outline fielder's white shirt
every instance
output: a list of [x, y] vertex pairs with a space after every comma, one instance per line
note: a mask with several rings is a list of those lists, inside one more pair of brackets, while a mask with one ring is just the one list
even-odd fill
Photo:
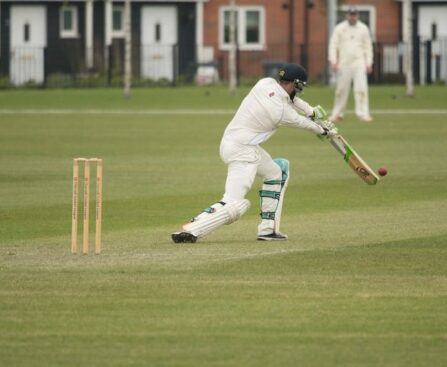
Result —
[[300, 128], [306, 129], [320, 135], [324, 132], [322, 128], [307, 117], [300, 115], [300, 113], [310, 117], [313, 113], [313, 108], [306, 102], [295, 96], [293, 103], [288, 94], [274, 78], [264, 78], [259, 80], [242, 102], [234, 117], [227, 127], [224, 133], [223, 139], [246, 145], [257, 145], [262, 143], [269, 139], [276, 131], [281, 126]]
[[338, 64], [340, 68], [347, 67], [371, 66], [373, 62], [372, 44], [369, 29], [365, 24], [359, 21], [352, 27], [346, 19], [335, 27], [329, 43], [329, 61], [333, 64]]

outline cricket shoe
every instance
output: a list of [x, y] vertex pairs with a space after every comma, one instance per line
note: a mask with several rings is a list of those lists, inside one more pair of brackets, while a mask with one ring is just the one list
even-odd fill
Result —
[[266, 241], [280, 241], [287, 240], [288, 238], [288, 236], [284, 234], [274, 232], [266, 235], [258, 235], [257, 240]]
[[368, 116], [359, 118], [360, 120], [360, 121], [368, 123], [371, 122], [373, 122], [373, 118], [371, 116]]
[[197, 241], [197, 237], [190, 233], [186, 232], [175, 232], [171, 234], [171, 239], [172, 237], [173, 242], [178, 243], [194, 243]]
[[343, 120], [343, 116], [339, 115], [332, 115], [327, 119], [331, 122], [338, 122], [342, 120]]

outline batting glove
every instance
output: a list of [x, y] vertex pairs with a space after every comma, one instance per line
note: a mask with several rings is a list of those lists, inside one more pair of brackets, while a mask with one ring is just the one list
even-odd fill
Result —
[[327, 137], [328, 139], [333, 137], [334, 136], [338, 134], [338, 130], [335, 126], [330, 129], [323, 127], [324, 133], [320, 134], [323, 136]]
[[322, 120], [326, 119], [327, 115], [327, 113], [322, 106], [318, 105], [313, 108], [313, 113], [311, 117], [314, 120]]
[[323, 127], [328, 129], [329, 130], [336, 129], [337, 131], [337, 129], [334, 123], [328, 120], [324, 120], [326, 121], [322, 121], [321, 124]]

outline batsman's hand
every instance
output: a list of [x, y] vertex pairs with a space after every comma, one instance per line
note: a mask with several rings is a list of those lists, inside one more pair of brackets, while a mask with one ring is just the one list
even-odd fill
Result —
[[334, 127], [331, 129], [330, 129], [323, 127], [324, 133], [321, 135], [328, 138], [329, 139], [338, 134], [338, 129], [335, 127]]
[[324, 140], [324, 138], [328, 138], [329, 139], [338, 134], [338, 130], [334, 123], [326, 120], [324, 121], [319, 121], [319, 123], [320, 127], [325, 131], [317, 137], [321, 138], [320, 139], [320, 140]]
[[329, 130], [337, 130], [337, 134], [338, 132], [338, 130], [334, 123], [328, 120], [323, 120], [325, 121], [320, 121], [320, 126]]
[[311, 117], [312, 120], [325, 120], [327, 117], [327, 113], [322, 106], [318, 105], [313, 108], [313, 113]]

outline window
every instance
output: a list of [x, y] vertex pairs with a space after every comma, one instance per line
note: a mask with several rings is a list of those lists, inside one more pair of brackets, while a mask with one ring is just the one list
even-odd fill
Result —
[[[359, 15], [359, 20], [366, 24], [369, 28], [373, 42], [375, 41], [376, 27], [376, 10], [374, 6], [368, 5], [355, 5], [358, 11]], [[337, 23], [345, 20], [346, 11], [347, 11], [350, 5], [343, 5], [339, 7], [337, 15]]]
[[[265, 24], [264, 7], [240, 6], [241, 7], [236, 7], [235, 24], [236, 41], [240, 49], [245, 50], [261, 50], [264, 48], [265, 32]], [[223, 7], [220, 9], [219, 26], [220, 33], [219, 37], [220, 49], [229, 49], [230, 45], [230, 25], [231, 7]]]
[[247, 43], [248, 44], [258, 44], [260, 40], [260, 21], [259, 12], [255, 11], [247, 11], [245, 15], [246, 15], [246, 29], [245, 27], [246, 35], [245, 39]]
[[69, 38], [78, 37], [78, 33], [77, 24], [78, 24], [77, 9], [75, 6], [63, 6], [60, 11], [60, 38]]
[[[231, 11], [227, 10], [229, 11], [224, 11], [223, 15], [224, 17], [223, 24], [224, 22], [224, 41], [223, 39], [224, 44], [229, 45], [230, 43], [230, 24], [231, 20], [230, 15], [231, 17]], [[238, 42], [238, 33], [237, 16], [236, 14], [235, 22], [235, 26], [236, 42]]]
[[112, 9], [112, 37], [119, 38], [124, 37], [124, 10], [123, 6], [116, 6], [114, 5]]

